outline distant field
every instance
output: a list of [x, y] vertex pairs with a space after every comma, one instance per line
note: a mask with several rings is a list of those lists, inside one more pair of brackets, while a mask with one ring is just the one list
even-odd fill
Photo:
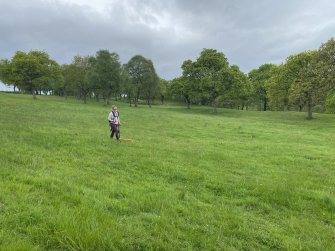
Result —
[[92, 101], [85, 105], [77, 100], [46, 96], [40, 96], [34, 101], [30, 95], [0, 94], [0, 250], [335, 250], [335, 115], [314, 114], [315, 120], [307, 121], [305, 113], [287, 112], [263, 112], [220, 109], [215, 116], [208, 107], [193, 107], [189, 110], [177, 105], [166, 105], [131, 107], [124, 103], [117, 102], [123, 123], [121, 137], [133, 139], [132, 143], [110, 141], [107, 119], [110, 108]]

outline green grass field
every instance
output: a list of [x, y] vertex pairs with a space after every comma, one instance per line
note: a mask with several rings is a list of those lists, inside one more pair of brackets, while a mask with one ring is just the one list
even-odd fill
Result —
[[208, 107], [193, 107], [189, 110], [181, 106], [169, 105], [130, 107], [124, 103], [117, 102], [123, 123], [120, 137], [132, 139], [132, 143], [110, 141], [107, 119], [110, 108], [92, 101], [85, 105], [81, 101], [40, 95], [36, 101], [29, 95], [1, 93], [0, 101], [0, 250], [335, 250], [335, 115], [314, 114], [315, 120], [305, 120], [306, 113], [286, 112], [263, 112], [220, 109], [215, 116]]

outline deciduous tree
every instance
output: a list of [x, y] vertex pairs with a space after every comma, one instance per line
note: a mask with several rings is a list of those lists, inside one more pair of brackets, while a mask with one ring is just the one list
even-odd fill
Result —
[[71, 81], [74, 87], [79, 93], [81, 97], [82, 97], [85, 104], [87, 103], [87, 98], [90, 93], [92, 89], [92, 86], [90, 80], [88, 76], [88, 72], [90, 71], [92, 66], [90, 62], [89, 56], [75, 56], [71, 65], [70, 66], [69, 72], [71, 75], [69, 81]]
[[266, 83], [271, 77], [271, 69], [276, 66], [273, 64], [263, 64], [257, 69], [255, 69], [249, 72], [248, 76], [252, 84], [253, 91], [254, 97], [255, 102], [261, 102], [262, 106], [262, 110], [266, 111], [268, 106], [268, 99], [266, 89]]
[[99, 50], [96, 54], [95, 58], [91, 60], [92, 66], [89, 72], [89, 79], [92, 85], [94, 84], [95, 87], [100, 89], [103, 96], [105, 105], [109, 104], [109, 100], [112, 94], [117, 94], [120, 88], [119, 84], [121, 79], [121, 66], [118, 54], [116, 53], [111, 53], [107, 50]]
[[126, 66], [126, 68], [132, 84], [133, 84], [135, 92], [134, 99], [135, 106], [137, 106], [139, 98], [143, 94], [146, 99], [149, 106], [151, 106], [151, 101], [155, 94], [155, 91], [157, 87], [159, 79], [154, 68], [154, 66], [151, 60], [147, 59], [140, 55], [136, 55], [130, 59]]
[[298, 75], [291, 86], [290, 91], [290, 98], [293, 100], [297, 100], [302, 104], [306, 105], [307, 109], [307, 119], [312, 119], [312, 111], [313, 105], [317, 104], [321, 99], [325, 99], [324, 94], [325, 89], [324, 86], [320, 80], [320, 70], [318, 62], [318, 51], [307, 51], [299, 54], [295, 56], [296, 63], [299, 65], [299, 70]]
[[28, 53], [17, 51], [11, 61], [10, 73], [7, 79], [16, 85], [21, 89], [31, 92], [33, 95], [34, 100], [36, 97], [37, 90], [41, 90], [48, 91], [57, 85], [62, 79], [61, 71], [60, 67], [57, 62], [49, 58], [49, 56], [46, 52], [40, 51], [31, 51]]

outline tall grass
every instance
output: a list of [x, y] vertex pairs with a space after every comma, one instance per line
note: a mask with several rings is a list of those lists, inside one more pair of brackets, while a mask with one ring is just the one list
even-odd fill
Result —
[[262, 112], [219, 109], [215, 116], [208, 107], [193, 107], [189, 110], [175, 105], [129, 107], [123, 103], [117, 102], [122, 120], [121, 137], [132, 139], [132, 143], [111, 141], [107, 119], [110, 108], [93, 101], [86, 105], [74, 99], [65, 100], [58, 97], [40, 96], [34, 101], [29, 95], [0, 94], [0, 250], [270, 250], [334, 250], [335, 232], [335, 119], [334, 115], [316, 114], [313, 121], [305, 120], [305, 114], [292, 112]]

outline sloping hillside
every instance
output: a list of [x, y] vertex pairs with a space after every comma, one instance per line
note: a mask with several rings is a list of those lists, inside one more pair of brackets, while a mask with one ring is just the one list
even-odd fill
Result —
[[77, 100], [46, 96], [40, 96], [35, 101], [29, 95], [9, 94], [0, 94], [0, 250], [9, 250], [168, 250], [333, 250], [335, 226], [335, 119], [333, 115], [315, 114], [315, 120], [307, 121], [304, 113], [284, 112], [258, 112], [220, 109], [215, 116], [208, 107], [194, 107], [189, 110], [175, 105], [129, 107], [126, 103], [117, 102], [122, 120], [121, 137], [132, 139], [132, 143], [112, 141], [109, 137], [107, 118], [110, 108], [92, 101], [85, 105]]

